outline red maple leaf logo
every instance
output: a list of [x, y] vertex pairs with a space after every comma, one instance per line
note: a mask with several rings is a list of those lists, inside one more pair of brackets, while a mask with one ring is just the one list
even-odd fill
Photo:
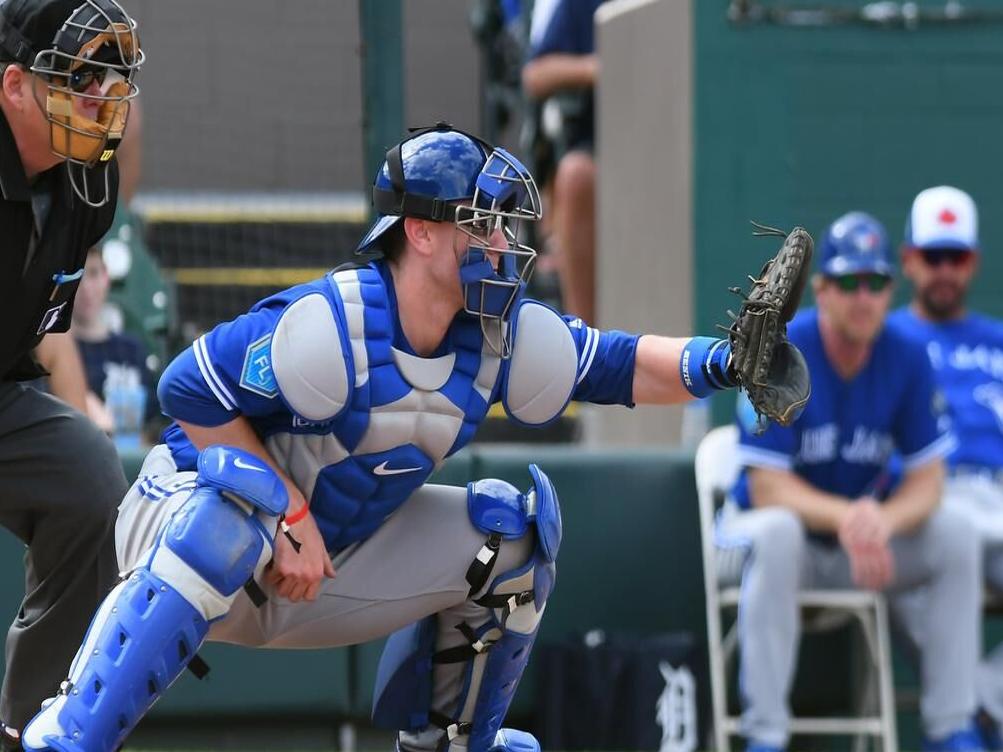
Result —
[[949, 209], [945, 208], [941, 212], [938, 217], [940, 223], [949, 225], [954, 223], [957, 219], [956, 215]]

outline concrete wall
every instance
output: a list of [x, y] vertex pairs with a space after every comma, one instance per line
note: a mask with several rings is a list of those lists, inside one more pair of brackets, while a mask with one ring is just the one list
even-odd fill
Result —
[[[351, 0], [124, 0], [137, 19], [148, 61], [139, 78], [145, 109], [143, 190], [173, 189], [280, 190], [361, 190], [370, 179], [363, 174], [362, 123], [358, 2]], [[406, 124], [424, 124], [438, 118], [477, 128], [478, 61], [467, 19], [467, 0], [404, 0]]]
[[[597, 281], [598, 315], [603, 327], [686, 336], [692, 330], [693, 288], [692, 106], [692, 9], [689, 0], [616, 0], [600, 7], [597, 16], [597, 42], [600, 58], [600, 76], [597, 91], [598, 145], [598, 216]], [[588, 425], [588, 438], [598, 443], [637, 444], [678, 440], [682, 408], [640, 407], [632, 412], [601, 407]]]

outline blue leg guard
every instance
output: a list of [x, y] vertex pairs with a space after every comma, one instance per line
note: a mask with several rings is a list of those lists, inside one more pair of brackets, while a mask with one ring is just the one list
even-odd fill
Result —
[[[468, 486], [468, 510], [472, 523], [488, 537], [466, 573], [472, 602], [484, 607], [484, 621], [476, 625], [462, 623], [456, 626], [468, 643], [436, 651], [434, 644], [440, 617], [431, 617], [391, 635], [381, 659], [374, 696], [373, 718], [377, 725], [402, 731], [399, 747], [410, 749], [467, 749], [473, 752], [536, 752], [540, 748], [531, 734], [500, 728], [526, 665], [555, 576], [555, 560], [561, 537], [561, 521], [557, 496], [548, 478], [534, 465], [529, 466], [535, 484], [526, 495], [499, 479], [479, 481]], [[521, 538], [535, 528], [537, 544], [529, 562], [491, 578], [502, 541]], [[433, 698], [432, 677], [433, 665], [461, 664], [460, 695], [447, 698]]]
[[274, 473], [257, 458], [238, 450], [215, 447], [205, 450], [199, 458], [199, 486], [173, 514], [143, 563], [111, 592], [97, 612], [61, 690], [25, 728], [21, 740], [27, 751], [110, 752], [116, 749], [159, 696], [176, 680], [204, 641], [211, 622], [226, 615], [239, 590], [271, 556], [271, 533], [257, 517], [258, 510], [269, 516], [287, 505], [284, 487]]

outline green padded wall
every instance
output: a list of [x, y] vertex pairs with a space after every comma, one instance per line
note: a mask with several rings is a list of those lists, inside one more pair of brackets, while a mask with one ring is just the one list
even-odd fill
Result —
[[[731, 25], [726, 18], [726, 1], [694, 2], [696, 43], [695, 166], [695, 231], [698, 331], [709, 332], [734, 300], [725, 290], [756, 271], [776, 243], [749, 237], [749, 218], [786, 227], [801, 223], [816, 236], [835, 216], [852, 209], [867, 210], [886, 223], [896, 245], [900, 241], [906, 213], [916, 192], [933, 184], [952, 183], [970, 192], [980, 206], [985, 253], [982, 273], [975, 286], [974, 305], [990, 313], [1003, 316], [1003, 300], [994, 289], [1003, 272], [1003, 223], [995, 209], [1003, 199], [1001, 126], [1003, 113], [1003, 25], [924, 27], [914, 31], [854, 27], [807, 29]], [[719, 399], [717, 419], [729, 416], [732, 397]]]

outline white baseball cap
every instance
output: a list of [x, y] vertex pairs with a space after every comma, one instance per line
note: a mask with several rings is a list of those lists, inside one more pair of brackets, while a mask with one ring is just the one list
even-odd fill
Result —
[[922, 191], [915, 198], [906, 224], [904, 245], [920, 249], [953, 249], [961, 251], [975, 251], [979, 250], [978, 227], [978, 211], [972, 198], [962, 190], [948, 186], [937, 186]]

